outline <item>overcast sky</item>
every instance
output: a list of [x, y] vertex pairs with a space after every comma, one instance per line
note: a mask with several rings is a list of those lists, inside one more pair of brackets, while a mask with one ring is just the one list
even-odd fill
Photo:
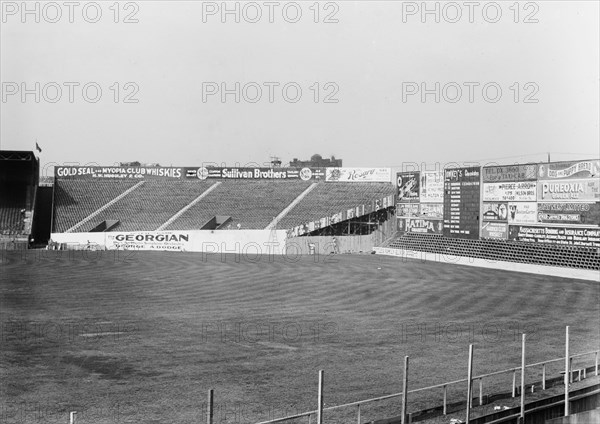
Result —
[[[82, 2], [71, 11], [61, 2], [52, 4], [29, 2], [31, 9], [39, 8], [39, 24], [34, 13], [24, 14], [20, 2], [3, 2], [1, 29], [1, 149], [30, 150], [40, 144], [42, 164], [71, 162], [109, 165], [121, 161], [157, 162], [162, 165], [193, 166], [203, 163], [264, 163], [274, 154], [285, 162], [317, 153], [343, 158], [345, 166], [398, 166], [408, 162], [507, 162], [543, 160], [550, 151], [554, 160], [599, 157], [599, 2], [554, 1], [521, 3], [516, 9], [511, 2], [481, 2], [471, 12], [464, 3], [427, 3], [430, 9], [440, 8], [439, 24], [434, 13], [422, 15], [421, 2], [368, 1], [308, 2], [269, 4], [227, 2], [230, 9], [240, 8], [239, 24], [234, 14], [222, 15], [221, 2], [165, 2], [153, 1], [120, 3], [118, 17], [113, 2]], [[240, 103], [235, 102], [235, 83], [240, 83]], [[222, 100], [220, 91], [223, 83], [231, 92]], [[256, 103], [257, 87], [262, 89], [262, 96]], [[421, 88], [432, 90], [423, 99]], [[22, 88], [32, 91], [23, 99]], [[69, 84], [73, 91], [72, 103], [69, 98]], [[81, 91], [87, 83], [86, 98]]]

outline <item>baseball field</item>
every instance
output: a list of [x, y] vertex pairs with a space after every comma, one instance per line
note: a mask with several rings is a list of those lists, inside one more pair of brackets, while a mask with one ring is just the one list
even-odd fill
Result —
[[[409, 388], [418, 388], [466, 377], [468, 345], [474, 344], [474, 373], [484, 373], [520, 366], [521, 333], [527, 333], [527, 363], [562, 357], [566, 324], [571, 328], [571, 352], [597, 350], [600, 339], [598, 325], [600, 285], [592, 282], [371, 255], [348, 255], [292, 258], [260, 256], [250, 257], [154, 252], [75, 252], [33, 251], [0, 253], [0, 316], [2, 324], [0, 362], [0, 393], [3, 423], [67, 423], [69, 411], [77, 411], [77, 423], [196, 423], [205, 422], [207, 390], [215, 389], [215, 423], [254, 423], [317, 408], [318, 370], [325, 370], [324, 399], [327, 407], [402, 391], [403, 357], [410, 356]], [[363, 422], [400, 413], [398, 398], [363, 407]], [[441, 392], [426, 392], [409, 397], [409, 411], [441, 404]], [[357, 422], [355, 408], [326, 413], [326, 423]], [[512, 376], [506, 375], [486, 383], [485, 392], [509, 389]], [[465, 384], [451, 388], [448, 400], [465, 399]], [[559, 364], [547, 372], [558, 375]], [[527, 379], [540, 379], [534, 372]]]

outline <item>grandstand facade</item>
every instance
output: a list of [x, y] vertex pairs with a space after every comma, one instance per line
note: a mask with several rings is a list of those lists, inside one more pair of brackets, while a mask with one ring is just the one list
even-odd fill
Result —
[[[440, 171], [400, 172], [393, 176], [390, 168], [295, 167], [279, 168], [169, 167], [152, 166], [56, 167], [53, 180], [39, 179], [39, 164], [33, 152], [2, 152], [1, 193], [1, 233], [4, 243], [45, 242], [48, 238], [68, 244], [94, 243], [106, 248], [203, 251], [201, 240], [210, 233], [210, 241], [219, 242], [218, 233], [229, 243], [242, 240], [285, 243], [288, 239], [309, 236], [312, 242], [320, 237], [369, 235], [379, 230], [370, 247], [379, 253], [420, 252], [536, 265], [593, 270], [600, 270], [600, 160], [445, 169]], [[170, 237], [197, 241], [178, 245], [156, 242]], [[139, 243], [117, 243], [136, 237], [144, 241]], [[227, 230], [237, 230], [236, 234], [224, 235]], [[360, 251], [372, 250], [367, 243]]]
[[59, 167], [56, 171], [53, 208], [53, 233], [93, 232], [101, 223], [118, 221], [108, 231], [124, 232], [173, 230], [186, 231], [201, 230], [216, 217], [227, 217], [227, 225], [223, 229], [263, 230], [276, 228], [288, 229], [342, 213], [368, 203], [377, 202], [382, 205], [380, 209], [392, 207], [395, 188], [390, 181], [390, 169], [367, 170], [339, 168], [330, 170], [309, 168], [153, 168], [95, 167], [91, 168]]

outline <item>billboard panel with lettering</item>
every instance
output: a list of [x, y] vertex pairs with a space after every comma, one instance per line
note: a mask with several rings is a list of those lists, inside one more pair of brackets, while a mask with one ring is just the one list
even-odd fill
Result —
[[573, 228], [561, 227], [509, 225], [509, 239], [512, 240], [528, 242], [547, 243], [593, 247], [595, 248], [600, 247], [600, 228]]
[[496, 221], [507, 222], [508, 216], [508, 202], [484, 202], [482, 208], [482, 213], [483, 221]]
[[600, 178], [600, 160], [596, 159], [592, 160], [560, 162], [548, 163], [539, 165], [538, 176], [538, 180], [552, 180], [578, 178]]
[[328, 168], [324, 168], [326, 172], [326, 181], [331, 182], [391, 182], [391, 168], [345, 168], [347, 167], [339, 168], [330, 167]]
[[443, 222], [440, 220], [429, 219], [419, 218], [404, 218], [399, 220], [400, 224], [399, 230], [405, 232], [428, 234], [442, 234], [443, 226]]
[[509, 202], [508, 207], [509, 210], [508, 219], [509, 224], [533, 224], [537, 223], [537, 202]]
[[397, 180], [398, 194], [397, 198], [399, 202], [419, 202], [420, 182], [420, 177], [419, 172], [404, 172], [397, 174]]
[[546, 202], [547, 201], [560, 201], [564, 202], [575, 201], [600, 201], [600, 179], [596, 178], [588, 179], [573, 179], [558, 181], [538, 181], [537, 195], [538, 201]]
[[554, 224], [593, 225], [600, 226], [600, 203], [580, 203], [558, 202], [540, 202], [538, 205], [538, 213], [537, 215], [539, 223]]
[[535, 181], [527, 181], [525, 182], [513, 182], [491, 183], [487, 183], [483, 184], [483, 201], [537, 201], [536, 192], [537, 189]]
[[482, 224], [481, 235], [482, 238], [499, 239], [506, 240], [508, 237], [508, 226], [506, 223], [496, 222], [485, 222]]
[[496, 166], [490, 167], [484, 167], [482, 170], [483, 183], [492, 182], [506, 182], [529, 181], [537, 180], [537, 171], [538, 169], [536, 164], [526, 164], [524, 165]]
[[444, 197], [444, 178], [443, 171], [422, 171], [420, 174], [420, 201], [426, 203], [443, 203]]

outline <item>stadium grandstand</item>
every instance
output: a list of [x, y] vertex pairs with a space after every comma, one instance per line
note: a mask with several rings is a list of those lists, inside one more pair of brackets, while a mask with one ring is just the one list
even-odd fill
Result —
[[[120, 166], [56, 167], [54, 177], [40, 177], [38, 161], [33, 152], [3, 151], [1, 155], [0, 190], [0, 232], [4, 249], [44, 246], [51, 237], [63, 243], [94, 243], [103, 248], [167, 249], [203, 251], [201, 247], [148, 244], [109, 244], [104, 234], [125, 234], [120, 237], [129, 240], [137, 234], [184, 234], [205, 240], [227, 240], [264, 243], [269, 240], [302, 240], [302, 253], [309, 254], [315, 244], [339, 236], [343, 245], [353, 237], [372, 237], [329, 249], [344, 252], [371, 252], [401, 256], [407, 252], [475, 258], [486, 260], [586, 270], [600, 270], [598, 160], [459, 169], [430, 172], [400, 172], [393, 177], [390, 168], [296, 167], [275, 167], [282, 162], [276, 157], [269, 168], [172, 167], [123, 161]], [[341, 163], [341, 159], [323, 159], [319, 154], [301, 165], [328, 165]], [[243, 230], [236, 236], [222, 231]]]
[[34, 216], [39, 175], [39, 163], [33, 152], [15, 151], [0, 151], [0, 244], [14, 248], [26, 246], [32, 237]]
[[226, 228], [238, 228], [258, 230], [266, 229], [270, 226], [286, 229], [335, 214], [394, 194], [395, 189], [390, 182], [364, 183], [352, 183], [315, 181], [243, 180], [188, 180], [174, 181], [158, 179], [147, 179], [142, 181], [114, 179], [101, 180], [56, 177], [54, 188], [54, 211], [53, 232], [89, 232], [106, 220], [116, 220], [120, 223], [108, 231], [202, 230], [216, 216], [230, 216]]

